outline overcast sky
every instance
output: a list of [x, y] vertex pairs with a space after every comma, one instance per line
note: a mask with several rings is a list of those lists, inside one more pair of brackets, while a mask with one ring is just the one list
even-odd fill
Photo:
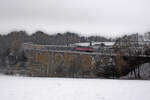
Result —
[[137, 32], [144, 33], [142, 32], [150, 31], [150, 0], [0, 0], [0, 31], [1, 33], [5, 33], [9, 32], [13, 30], [27, 30], [27, 32], [32, 33], [37, 30], [42, 30], [51, 34], [53, 33], [60, 32], [70, 31], [75, 32], [82, 33], [82, 35], [93, 35], [91, 34], [97, 35], [110, 36], [108, 37], [115, 36], [119, 36], [123, 34], [125, 34]]

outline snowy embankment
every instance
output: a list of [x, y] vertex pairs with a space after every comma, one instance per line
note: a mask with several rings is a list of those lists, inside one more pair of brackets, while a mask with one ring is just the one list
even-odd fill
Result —
[[52, 78], [38, 78], [32, 77], [34, 78], [28, 77], [22, 77], [8, 76], [0, 75], [0, 100], [150, 100], [150, 81], [127, 80], [115, 80], [95, 79], [80, 79]]

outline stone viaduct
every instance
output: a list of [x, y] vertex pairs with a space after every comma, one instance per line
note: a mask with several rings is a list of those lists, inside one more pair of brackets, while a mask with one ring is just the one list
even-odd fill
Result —
[[149, 60], [150, 56], [138, 55], [140, 56], [124, 56], [119, 52], [113, 53], [109, 53], [91, 52], [93, 53], [87, 52], [81, 52], [65, 50], [51, 50], [45, 49], [46, 47], [46, 45], [38, 45], [25, 43], [24, 45], [23, 43], [22, 49], [24, 52], [27, 59], [27, 61], [25, 64], [27, 72], [27, 74], [31, 76], [50, 77], [76, 77], [85, 78], [85, 77], [89, 78], [106, 77], [106, 78], [111, 77], [118, 77], [127, 75], [127, 74], [135, 69], [142, 64], [143, 64], [150, 61]]

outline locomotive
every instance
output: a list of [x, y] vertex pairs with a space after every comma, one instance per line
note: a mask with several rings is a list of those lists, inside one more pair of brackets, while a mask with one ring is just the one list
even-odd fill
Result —
[[75, 49], [75, 51], [86, 52], [94, 52], [94, 48], [93, 47], [85, 46], [77, 46], [73, 49]]

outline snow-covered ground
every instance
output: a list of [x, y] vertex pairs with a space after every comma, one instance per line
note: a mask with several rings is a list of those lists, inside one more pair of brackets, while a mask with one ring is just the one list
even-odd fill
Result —
[[10, 76], [0, 75], [0, 100], [150, 100], [150, 81], [127, 80], [115, 80], [95, 79], [82, 79], [52, 78], [48, 78], [22, 77]]

